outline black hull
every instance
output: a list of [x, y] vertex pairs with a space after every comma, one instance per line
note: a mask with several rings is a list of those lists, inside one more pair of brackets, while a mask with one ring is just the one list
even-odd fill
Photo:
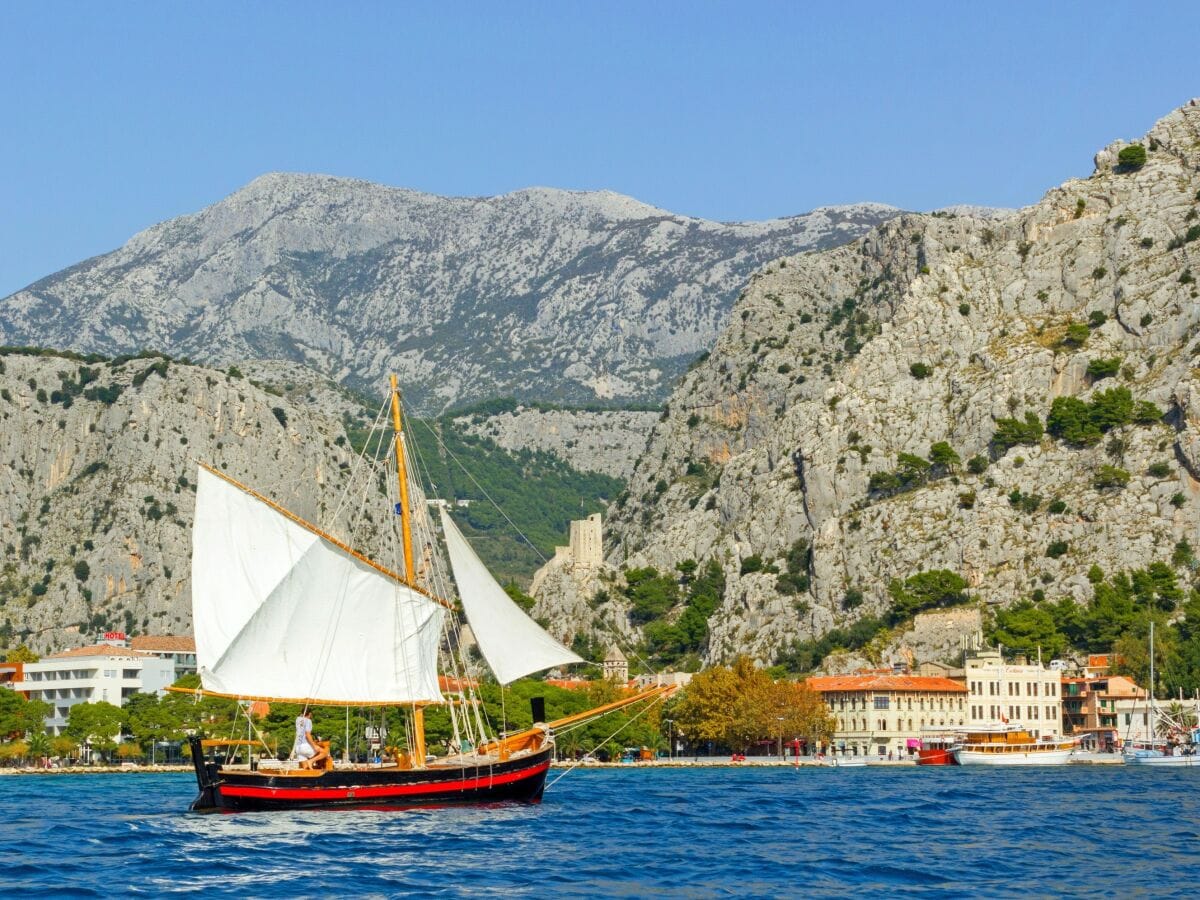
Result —
[[198, 743], [192, 747], [200, 793], [190, 808], [194, 811], [252, 811], [339, 808], [382, 808], [399, 809], [426, 806], [477, 805], [520, 802], [537, 804], [541, 799], [550, 762], [551, 746], [530, 755], [492, 765], [436, 768], [420, 770], [378, 769], [329, 770], [316, 776], [220, 769], [217, 765], [204, 761]]

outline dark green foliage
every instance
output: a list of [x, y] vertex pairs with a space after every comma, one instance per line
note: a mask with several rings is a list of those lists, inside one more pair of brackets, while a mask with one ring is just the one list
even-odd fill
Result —
[[1163, 419], [1164, 413], [1154, 403], [1147, 401], [1138, 401], [1135, 406], [1132, 416], [1133, 422], [1144, 425], [1156, 424]]
[[[699, 654], [705, 647], [708, 637], [708, 620], [719, 605], [724, 595], [725, 577], [720, 565], [714, 560], [710, 560], [701, 568], [692, 560], [686, 560], [675, 567], [682, 574], [684, 610], [672, 624], [660, 617], [646, 625], [644, 631], [648, 653], [659, 664], [673, 663], [685, 656]], [[677, 588], [674, 596], [680, 597]]]
[[1151, 464], [1147, 469], [1147, 473], [1151, 476], [1157, 478], [1166, 478], [1171, 474], [1172, 468], [1168, 462], [1162, 461]]
[[914, 378], [923, 379], [930, 376], [933, 370], [931, 366], [923, 362], [917, 362], [910, 365], [910, 373]]
[[808, 640], [797, 640], [779, 654], [778, 663], [791, 673], [806, 673], [815, 670], [829, 654], [837, 650], [855, 651], [864, 647], [888, 627], [882, 619], [868, 616], [860, 619], [845, 628], [837, 628], [827, 632], [821, 637]]
[[1065, 512], [1067, 508], [1066, 503], [1060, 499], [1054, 499], [1047, 507], [1047, 511], [1052, 514], [1061, 514]]
[[31, 594], [35, 596], [44, 596], [47, 592], [47, 585], [43, 582], [35, 582], [30, 588]]
[[1055, 559], [1059, 558], [1067, 553], [1069, 549], [1069, 544], [1065, 541], [1055, 541], [1050, 544], [1046, 551], [1046, 556]]
[[1153, 316], [1149, 313], [1145, 313], [1139, 321], [1141, 327], [1146, 327], [1150, 325], [1153, 320]]
[[1172, 497], [1170, 501], [1171, 505], [1178, 509], [1183, 507], [1186, 503], [1186, 496], [1181, 492], [1176, 492]]
[[692, 413], [688, 418], [686, 423], [688, 428], [692, 429], [698, 426], [701, 420], [698, 414]]
[[631, 602], [630, 619], [637, 624], [642, 624], [661, 618], [679, 602], [678, 586], [674, 578], [661, 574], [653, 567], [638, 568], [624, 571], [626, 584], [622, 591]]
[[1124, 488], [1130, 480], [1130, 475], [1126, 470], [1107, 464], [1102, 464], [1096, 471], [1093, 478], [1093, 485], [1100, 490]]
[[1023, 421], [1013, 418], [1002, 418], [997, 420], [997, 428], [992, 438], [991, 445], [993, 449], [998, 455], [1002, 455], [1013, 446], [1022, 445], [1037, 445], [1041, 440], [1044, 430], [1040, 419], [1032, 412], [1026, 412]]
[[742, 559], [740, 567], [740, 574], [743, 575], [762, 571], [764, 566], [763, 561], [760, 555], [755, 554]]
[[1089, 314], [1088, 327], [1094, 329], [1101, 327], [1107, 322], [1107, 315], [1103, 312], [1098, 310], [1094, 310]]
[[1021, 653], [1033, 656], [1041, 652], [1053, 657], [1060, 656], [1067, 647], [1067, 639], [1059, 630], [1052, 611], [1040, 607], [1025, 599], [1006, 609], [998, 610], [988, 637], [989, 641], [1001, 643], [1008, 652]]
[[1140, 242], [1140, 246], [1144, 249], [1149, 249], [1153, 247], [1154, 241], [1151, 237], [1144, 237]]
[[901, 453], [897, 456], [898, 468], [892, 472], [876, 472], [871, 475], [869, 481], [869, 492], [874, 495], [884, 497], [917, 488], [928, 481], [931, 473], [931, 462], [913, 454]]
[[1189, 267], [1184, 269], [1179, 278], [1177, 283], [1184, 284], [1192, 284], [1195, 280]]
[[982, 474], [988, 468], [989, 462], [986, 457], [977, 454], [973, 456], [968, 460], [967, 467], [968, 472], [977, 475]]
[[1090, 333], [1088, 325], [1081, 323], [1072, 323], [1067, 326], [1066, 332], [1060, 341], [1060, 346], [1068, 348], [1081, 348], [1086, 342]]
[[843, 610], [847, 611], [851, 611], [859, 607], [863, 603], [864, 597], [863, 592], [856, 588], [851, 588], [844, 594], [841, 605]]
[[781, 593], [789, 595], [808, 592], [810, 587], [810, 578], [809, 571], [812, 553], [810, 544], [808, 540], [800, 538], [791, 546], [784, 559], [785, 571], [778, 576], [776, 584], [777, 590]]
[[1023, 494], [1019, 489], [1014, 489], [1008, 496], [1009, 501], [1012, 506], [1028, 514], [1035, 513], [1040, 507], [1043, 498], [1039, 495], [1034, 494], [1030, 495]]
[[90, 575], [90, 568], [88, 564], [85, 560], [78, 560], [73, 567], [74, 574], [78, 581], [83, 582], [87, 580]]
[[1088, 364], [1087, 371], [1087, 375], [1095, 380], [1112, 377], [1119, 373], [1122, 360], [1119, 358], [1103, 358], [1091, 359]]
[[1133, 421], [1134, 403], [1130, 390], [1122, 386], [1094, 393], [1090, 405], [1089, 415], [1091, 420], [1101, 431], [1106, 432], [1112, 428], [1126, 425]]
[[122, 386], [114, 383], [104, 387], [95, 387], [89, 388], [84, 391], [84, 397], [89, 400], [99, 402], [111, 406], [120, 396], [124, 389]]
[[134, 388], [138, 388], [142, 386], [152, 374], [157, 374], [162, 378], [166, 379], [169, 365], [168, 358], [163, 358], [137, 374], [133, 377], [131, 383]]
[[969, 316], [971, 308], [970, 305], [964, 302], [959, 305], [958, 309], [959, 313], [963, 316]]
[[1145, 147], [1139, 143], [1134, 143], [1121, 149], [1118, 154], [1118, 162], [1119, 166], [1129, 169], [1137, 169], [1145, 165], [1147, 158], [1147, 152]]
[[942, 441], [931, 444], [929, 460], [932, 466], [942, 471], [952, 471], [957, 468], [961, 461], [959, 454], [954, 450], [948, 442]]
[[1149, 424], [1161, 419], [1162, 413], [1158, 408], [1146, 401], [1135, 402], [1128, 388], [1122, 386], [1094, 393], [1090, 404], [1075, 397], [1058, 397], [1053, 401], [1047, 421], [1047, 430], [1054, 436], [1070, 444], [1081, 446], [1091, 446], [1099, 442], [1103, 434], [1114, 428], [1132, 423]]
[[1089, 405], [1075, 396], [1064, 396], [1055, 398], [1048, 416], [1046, 426], [1050, 434], [1068, 443], [1080, 446], [1090, 446], [1100, 442], [1102, 435], [1100, 429], [1091, 419]]
[[273, 407], [272, 412], [274, 416], [283, 428], [287, 428], [287, 424], [288, 420], [286, 412], [282, 407]]
[[968, 602], [966, 593], [967, 583], [961, 576], [948, 570], [929, 570], [910, 577], [903, 582], [894, 578], [887, 589], [894, 602], [888, 618], [890, 624], [896, 624], [926, 610], [950, 607]]

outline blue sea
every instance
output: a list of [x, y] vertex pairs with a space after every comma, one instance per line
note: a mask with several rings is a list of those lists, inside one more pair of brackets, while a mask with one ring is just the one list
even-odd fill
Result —
[[935, 896], [1113, 896], [1190, 893], [1200, 873], [1200, 769], [1153, 771], [1097, 766], [1010, 770], [887, 767], [847, 769], [740, 768], [575, 770], [552, 786], [541, 805], [381, 812], [345, 811], [197, 815], [184, 812], [195, 792], [193, 776], [179, 773], [0, 777], [0, 892], [58, 896], [191, 895], [247, 897], [370, 896], [803, 897], [873, 892]]

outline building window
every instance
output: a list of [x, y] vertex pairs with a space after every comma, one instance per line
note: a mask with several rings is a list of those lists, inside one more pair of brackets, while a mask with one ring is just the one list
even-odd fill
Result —
[[109, 678], [116, 678], [116, 670], [104, 670], [103, 673], [104, 677]]
[[889, 697], [885, 696], [876, 696], [874, 699], [874, 708], [878, 710], [883, 709], [889, 709]]

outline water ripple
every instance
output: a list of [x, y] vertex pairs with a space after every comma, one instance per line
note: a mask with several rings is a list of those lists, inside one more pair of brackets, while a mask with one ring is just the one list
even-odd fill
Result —
[[189, 776], [167, 774], [0, 777], [0, 891], [76, 896], [139, 895], [268, 897], [323, 894], [388, 897], [396, 895], [622, 897], [658, 896], [695, 898], [821, 896], [873, 891], [930, 896], [1091, 895], [1101, 891], [1175, 892], [1194, 875], [1200, 831], [1200, 772], [1091, 767], [1018, 770], [869, 768], [832, 770], [744, 768], [580, 770], [558, 783], [540, 807], [191, 815], [183, 812], [195, 790]]

